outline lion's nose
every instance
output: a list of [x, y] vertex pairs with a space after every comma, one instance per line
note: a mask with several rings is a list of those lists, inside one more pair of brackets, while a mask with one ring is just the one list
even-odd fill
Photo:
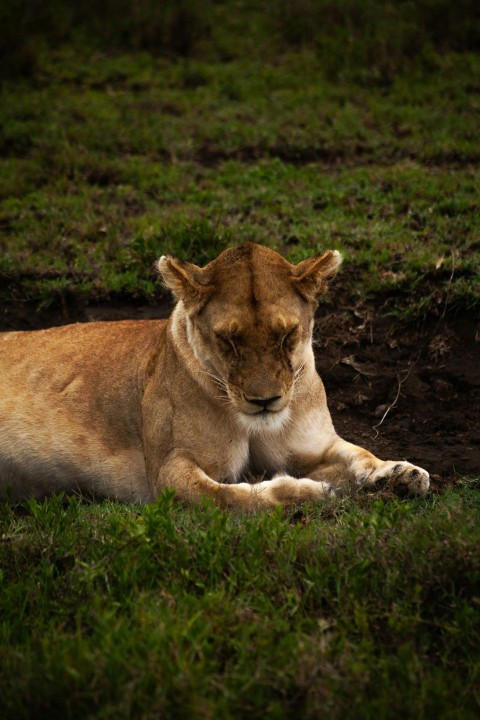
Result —
[[268, 397], [264, 398], [252, 397], [245, 395], [245, 399], [249, 402], [253, 404], [259, 406], [264, 408], [262, 409], [267, 409], [269, 405], [270, 405], [281, 398], [281, 396], [276, 396]]

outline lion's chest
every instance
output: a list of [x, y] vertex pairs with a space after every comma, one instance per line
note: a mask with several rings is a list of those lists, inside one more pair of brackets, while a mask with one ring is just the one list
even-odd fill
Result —
[[322, 408], [314, 408], [301, 418], [297, 418], [287, 427], [280, 427], [276, 430], [259, 431], [231, 444], [236, 450], [231, 454], [230, 469], [226, 474], [232, 482], [237, 482], [245, 476], [268, 478], [279, 472], [287, 472], [291, 474], [301, 473], [316, 460], [320, 461], [325, 452], [336, 436], [328, 411]]
[[249, 471], [256, 475], [270, 476], [287, 468], [289, 453], [287, 449], [283, 438], [280, 433], [267, 433], [264, 435], [260, 434], [251, 438], [249, 444]]
[[247, 438], [232, 438], [229, 443], [226, 455], [225, 464], [220, 473], [225, 481], [231, 483], [239, 482], [247, 471], [249, 463], [249, 444]]
[[247, 438], [237, 439], [231, 443], [228, 461], [228, 466], [224, 474], [227, 481], [235, 483], [241, 481], [246, 476], [270, 476], [281, 470], [285, 469], [287, 465], [287, 451], [280, 439], [270, 434], [265, 437], [258, 436]]

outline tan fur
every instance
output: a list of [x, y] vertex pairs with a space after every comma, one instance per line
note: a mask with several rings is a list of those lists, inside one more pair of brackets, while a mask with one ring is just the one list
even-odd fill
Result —
[[[321, 499], [345, 484], [372, 487], [387, 482], [412, 494], [425, 495], [429, 485], [428, 472], [404, 462], [386, 462], [337, 437], [328, 411], [323, 384], [316, 372], [312, 348], [313, 315], [318, 298], [341, 263], [340, 255], [332, 250], [293, 266], [276, 253], [258, 245], [248, 244], [226, 251], [203, 269], [167, 256], [160, 259], [157, 268], [178, 301], [170, 320], [78, 324], [44, 331], [0, 334], [0, 496], [15, 499], [43, 496], [59, 490], [129, 501], [150, 502], [167, 486], [188, 502], [210, 497], [223, 507], [250, 509]], [[255, 484], [246, 480], [254, 476], [264, 478]]]

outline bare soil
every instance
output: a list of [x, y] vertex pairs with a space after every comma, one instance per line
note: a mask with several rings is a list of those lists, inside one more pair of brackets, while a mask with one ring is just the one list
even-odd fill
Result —
[[316, 354], [318, 370], [324, 381], [337, 432], [342, 436], [365, 447], [384, 459], [406, 459], [429, 470], [435, 488], [454, 481], [456, 477], [480, 475], [480, 326], [476, 317], [466, 315], [431, 317], [418, 324], [406, 325], [384, 315], [380, 306], [360, 302], [337, 309], [335, 300], [321, 309], [316, 328]]
[[[477, 317], [463, 313], [455, 316], [450, 313], [428, 318], [420, 324], [406, 325], [386, 316], [381, 301], [354, 300], [340, 287], [331, 292], [328, 301], [321, 305], [316, 319], [315, 346], [318, 369], [324, 381], [335, 426], [342, 437], [362, 445], [385, 459], [406, 459], [429, 469], [436, 489], [460, 476], [480, 475], [480, 326]], [[0, 311], [0, 330], [28, 330], [73, 322], [167, 317], [172, 309], [169, 302], [160, 298], [156, 305], [137, 304], [117, 298], [105, 303], [67, 298], [63, 305], [39, 311], [25, 304], [10, 305]]]

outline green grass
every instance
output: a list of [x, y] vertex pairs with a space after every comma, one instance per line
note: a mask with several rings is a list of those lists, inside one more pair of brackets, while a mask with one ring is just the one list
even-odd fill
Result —
[[225, 245], [250, 239], [288, 250], [291, 260], [331, 245], [344, 252], [364, 293], [394, 293], [398, 312], [415, 315], [445, 303], [462, 309], [478, 306], [478, 269], [480, 260], [478, 116], [480, 59], [474, 55], [446, 55], [434, 70], [396, 76], [388, 88], [328, 80], [315, 53], [307, 49], [266, 60], [238, 58], [228, 63], [198, 59], [170, 61], [145, 54], [109, 56], [65, 49], [46, 56], [37, 79], [5, 83], [1, 97], [0, 205], [2, 301], [33, 300], [45, 305], [64, 296], [67, 291], [99, 296], [115, 293], [150, 299], [157, 288], [151, 262], [165, 250], [201, 262], [209, 261]]
[[261, 717], [317, 717], [327, 710], [331, 718], [473, 718], [478, 714], [480, 615], [480, 507], [477, 483], [419, 501], [389, 501], [368, 496], [347, 498], [292, 512], [250, 516], [230, 515], [209, 505], [185, 510], [167, 493], [148, 507], [83, 504], [75, 499], [27, 503], [22, 510], [0, 505], [2, 589], [0, 596], [0, 696], [3, 717], [97, 718], [180, 717], [200, 718]]
[[157, 56], [207, 57], [225, 62], [254, 54], [265, 59], [279, 54], [285, 48], [308, 48], [314, 52], [328, 75], [336, 78], [353, 77], [364, 83], [387, 83], [393, 76], [419, 63], [434, 67], [437, 54], [477, 50], [480, 39], [480, 16], [476, 0], [416, 0], [412, 2], [372, 0], [279, 0], [275, 3], [258, 3], [251, 0], [205, 0], [200, 4], [194, 0], [137, 0], [134, 5], [126, 0], [105, 0], [101, 3], [89, 0], [78, 3], [73, 0], [4, 0], [0, 12], [0, 20], [4, 31], [0, 39], [0, 58], [6, 77], [30, 76], [37, 71], [44, 53], [60, 44], [77, 42], [97, 50], [147, 50]]

